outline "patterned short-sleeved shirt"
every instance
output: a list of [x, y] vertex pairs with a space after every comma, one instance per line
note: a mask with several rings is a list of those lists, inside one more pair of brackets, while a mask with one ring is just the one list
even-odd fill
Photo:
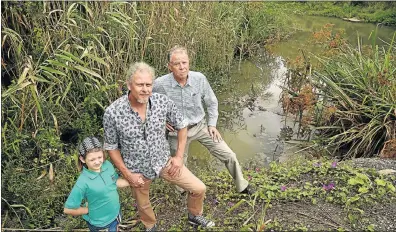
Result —
[[161, 169], [165, 166], [170, 154], [169, 144], [166, 138], [165, 127], [167, 121], [174, 125], [177, 130], [187, 126], [187, 121], [184, 120], [182, 115], [173, 101], [166, 96], [158, 93], [153, 93], [149, 100], [146, 118], [144, 124], [137, 112], [132, 109], [127, 95], [122, 96], [106, 108], [103, 120], [104, 132], [104, 149], [109, 150], [114, 150], [119, 149], [123, 158], [125, 165], [131, 172], [143, 174], [146, 178], [153, 179], [158, 176]]

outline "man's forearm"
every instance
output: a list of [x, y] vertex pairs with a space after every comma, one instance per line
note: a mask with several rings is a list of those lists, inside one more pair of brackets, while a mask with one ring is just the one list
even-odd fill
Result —
[[126, 167], [120, 152], [119, 150], [108, 150], [109, 155], [113, 163], [122, 174], [124, 177], [129, 171], [127, 167]]
[[180, 129], [177, 134], [178, 139], [178, 143], [176, 152], [175, 156], [183, 158], [184, 153], [187, 140], [187, 127], [183, 127], [185, 128]]

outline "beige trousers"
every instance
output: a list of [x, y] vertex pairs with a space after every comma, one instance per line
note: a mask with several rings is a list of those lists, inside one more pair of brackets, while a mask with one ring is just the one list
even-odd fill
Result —
[[[160, 173], [160, 177], [164, 179], [168, 182], [176, 185], [188, 191], [187, 206], [188, 211], [194, 216], [202, 214], [203, 210], [203, 202], [205, 197], [206, 187], [201, 180], [200, 180], [193, 174], [184, 166], [182, 168], [179, 177], [173, 178], [169, 176], [167, 172], [170, 166], [166, 166]], [[152, 207], [149, 199], [149, 191], [150, 185], [152, 181], [145, 178], [145, 183], [142, 187], [136, 188], [132, 187], [132, 191], [133, 195], [136, 200], [141, 221], [147, 229], [153, 227], [156, 223], [156, 218]]]
[[[248, 185], [248, 180], [244, 179], [241, 167], [236, 157], [236, 155], [229, 147], [225, 141], [215, 142], [210, 136], [206, 123], [203, 120], [195, 126], [188, 130], [188, 136], [184, 156], [184, 163], [187, 167], [187, 162], [189, 146], [192, 141], [196, 140], [198, 141], [209, 150], [209, 152], [225, 164], [226, 167], [234, 180], [236, 187], [236, 191], [239, 192], [243, 191]], [[177, 147], [177, 137], [175, 133], [169, 133], [169, 142], [170, 146], [171, 154], [175, 154]]]

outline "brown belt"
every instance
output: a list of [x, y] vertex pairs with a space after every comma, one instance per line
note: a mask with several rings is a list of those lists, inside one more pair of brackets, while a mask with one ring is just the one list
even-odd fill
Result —
[[196, 126], [198, 124], [196, 123], [197, 124], [192, 124], [187, 126], [187, 129], [190, 129]]

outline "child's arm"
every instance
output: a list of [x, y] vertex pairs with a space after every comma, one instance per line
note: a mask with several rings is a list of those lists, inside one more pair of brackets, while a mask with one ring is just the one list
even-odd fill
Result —
[[70, 215], [74, 216], [78, 216], [88, 214], [88, 207], [79, 207], [81, 208], [74, 209], [64, 208], [64, 213]]
[[130, 186], [129, 182], [126, 180], [122, 178], [118, 178], [116, 182], [116, 186], [119, 188], [127, 187]]
[[86, 185], [82, 185], [77, 181], [70, 193], [65, 203], [64, 208], [64, 213], [70, 215], [74, 216], [78, 216], [88, 214], [89, 210], [88, 209], [88, 202], [86, 202], [82, 207], [81, 203], [85, 198]]

